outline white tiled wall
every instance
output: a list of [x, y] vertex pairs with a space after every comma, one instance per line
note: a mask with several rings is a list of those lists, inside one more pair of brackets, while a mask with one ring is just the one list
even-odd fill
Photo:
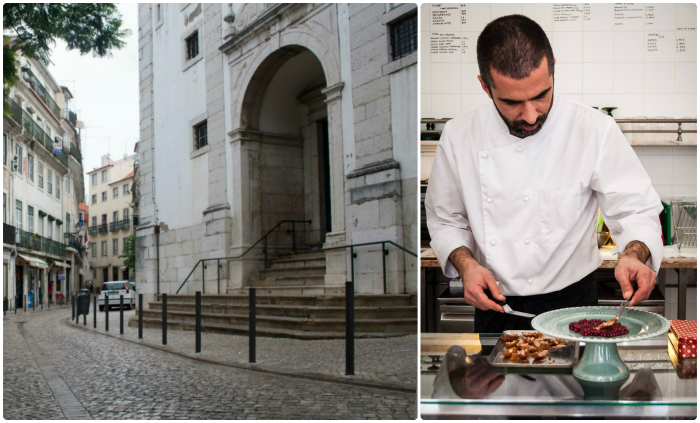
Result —
[[683, 196], [697, 197], [697, 148], [693, 146], [632, 146], [650, 177], [653, 185], [662, 200], [668, 202], [672, 197]]
[[[489, 101], [477, 80], [476, 39], [487, 23], [500, 16], [517, 13], [526, 15], [540, 24], [549, 37], [557, 61], [555, 69], [555, 93], [597, 107], [619, 107], [614, 113], [615, 118], [640, 117], [697, 117], [697, 21], [695, 4], [628, 4], [629, 8], [641, 9], [638, 19], [614, 20], [615, 4], [578, 4], [574, 6], [582, 12], [578, 20], [566, 22], [555, 22], [553, 10], [559, 4], [519, 4], [487, 3], [458, 5], [463, 18], [441, 25], [433, 22], [431, 11], [445, 4], [426, 3], [421, 6], [421, 113], [424, 118], [451, 118]], [[462, 45], [458, 54], [431, 53], [431, 36], [458, 34]], [[649, 43], [650, 38], [657, 40], [655, 50]], [[681, 39], [685, 44], [684, 52], [678, 47]]]

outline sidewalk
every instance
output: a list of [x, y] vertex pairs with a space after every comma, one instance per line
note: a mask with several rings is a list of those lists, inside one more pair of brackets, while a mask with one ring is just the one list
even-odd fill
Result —
[[[105, 312], [97, 311], [97, 330], [93, 329], [93, 304], [91, 303], [87, 326], [83, 326], [83, 316], [80, 316], [79, 327], [90, 331], [108, 335], [143, 345], [199, 360], [254, 370], [305, 378], [326, 380], [402, 391], [415, 392], [417, 375], [417, 335], [380, 339], [355, 339], [355, 376], [345, 376], [345, 340], [303, 340], [280, 338], [256, 337], [256, 364], [248, 364], [248, 336], [202, 333], [202, 353], [195, 353], [195, 335], [194, 331], [167, 330], [168, 345], [162, 346], [162, 329], [143, 329], [143, 339], [138, 340], [138, 327], [127, 327], [127, 321], [136, 314], [134, 310], [124, 310], [124, 335], [119, 334], [119, 310], [109, 311], [109, 332], [105, 331]], [[66, 323], [75, 325], [68, 316]]]

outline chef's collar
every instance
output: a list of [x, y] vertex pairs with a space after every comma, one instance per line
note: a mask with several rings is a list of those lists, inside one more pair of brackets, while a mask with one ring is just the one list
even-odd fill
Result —
[[524, 138], [517, 137], [511, 134], [508, 127], [499, 113], [493, 101], [491, 103], [492, 115], [499, 130], [515, 140], [528, 140], [537, 139], [544, 133], [549, 131], [553, 124], [555, 112], [558, 110], [558, 105], [560, 102], [558, 95], [553, 95], [553, 104], [547, 119], [543, 125], [542, 129], [537, 134]]

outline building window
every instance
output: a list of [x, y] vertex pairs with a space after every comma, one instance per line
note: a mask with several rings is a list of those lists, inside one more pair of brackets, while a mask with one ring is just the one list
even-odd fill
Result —
[[66, 221], [65, 228], [67, 228], [67, 230], [70, 230], [71, 226], [71, 217], [69, 213], [66, 213]]
[[55, 181], [56, 179], [56, 198], [59, 199], [60, 199], [60, 180], [59, 176], [56, 176]]
[[44, 236], [44, 219], [40, 214], [39, 219], [39, 234], [40, 236]]
[[47, 169], [47, 192], [50, 196], [53, 193], [52, 188], [52, 178], [53, 176], [52, 171], [51, 171]]
[[107, 256], [107, 241], [102, 241], [101, 246], [101, 250], [102, 256]]
[[130, 209], [126, 208], [124, 209], [123, 210], [123, 219], [125, 220], [129, 219], [129, 210]]
[[97, 185], [97, 174], [93, 174], [92, 177], [92, 184], [93, 186]]
[[186, 57], [188, 61], [196, 57], [199, 53], [198, 31], [194, 31], [185, 41], [186, 47]]
[[38, 162], [38, 184], [39, 188], [43, 188], [44, 186], [44, 167], [42, 163], [40, 162]]
[[96, 220], [96, 216], [93, 216], [92, 219], [92, 226], [95, 227], [97, 226]]
[[113, 191], [113, 198], [115, 198], [119, 196], [119, 190], [118, 188], [114, 188]]
[[49, 239], [53, 239], [52, 237], [53, 223], [50, 219], [48, 222], [47, 228], [48, 226], [48, 230], [47, 234]]
[[123, 238], [122, 249], [123, 253], [125, 251], [126, 247], [127, 239], [129, 238]]
[[97, 203], [97, 199], [96, 194], [93, 194], [92, 197], [92, 204], [96, 204]]
[[34, 210], [32, 206], [28, 206], [27, 208], [28, 218], [28, 232], [33, 233], [34, 233]]
[[392, 56], [393, 60], [395, 60], [412, 53], [417, 50], [417, 13], [399, 20], [391, 24], [390, 25]]
[[7, 139], [5, 134], [3, 134], [3, 164], [6, 164], [6, 157], [7, 143]]
[[34, 156], [30, 155], [28, 155], [28, 176], [29, 180], [33, 182], [34, 180]]
[[200, 149], [208, 144], [207, 137], [207, 121], [204, 122], [194, 127], [195, 145], [195, 149]]
[[118, 217], [118, 211], [114, 211], [113, 214], [113, 222], [118, 222], [119, 218]]
[[15, 153], [17, 157], [17, 170], [20, 175], [22, 174], [22, 149], [19, 145], [15, 145]]
[[124, 186], [123, 184], [123, 192], [124, 194], [128, 194], [129, 190], [129, 184], [125, 184]]
[[114, 239], [113, 240], [113, 255], [117, 256], [118, 254], [118, 239], [116, 238]]
[[94, 244], [91, 244], [91, 255], [92, 257], [96, 257], [96, 244], [92, 243]]
[[102, 199], [103, 203], [105, 201], [107, 201], [107, 193], [106, 191], [102, 193]]
[[104, 225], [107, 225], [107, 214], [102, 214], [102, 223], [100, 224]]
[[65, 179], [65, 190], [66, 194], [70, 194], [70, 176], [67, 175]]
[[16, 227], [21, 230], [22, 228], [22, 205], [21, 201], [17, 200], [16, 201]]
[[113, 267], [113, 280], [119, 280], [119, 268], [117, 267]]
[[4, 192], [3, 195], [3, 222], [7, 222], [9, 225], [9, 222], [7, 218], [6, 204], [7, 196]]
[[106, 182], [107, 180], [107, 172], [108, 171], [104, 170], [102, 172], [102, 182]]

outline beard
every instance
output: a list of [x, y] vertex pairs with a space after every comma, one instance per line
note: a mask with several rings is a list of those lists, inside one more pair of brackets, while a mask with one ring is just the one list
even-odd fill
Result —
[[512, 121], [508, 119], [503, 115], [494, 101], [494, 105], [498, 113], [508, 128], [511, 134], [519, 138], [525, 138], [537, 134], [542, 128], [553, 105], [554, 96], [552, 92], [552, 100], [546, 113], [538, 116], [534, 124], [537, 127], [529, 130], [525, 128], [532, 125], [523, 120]]

